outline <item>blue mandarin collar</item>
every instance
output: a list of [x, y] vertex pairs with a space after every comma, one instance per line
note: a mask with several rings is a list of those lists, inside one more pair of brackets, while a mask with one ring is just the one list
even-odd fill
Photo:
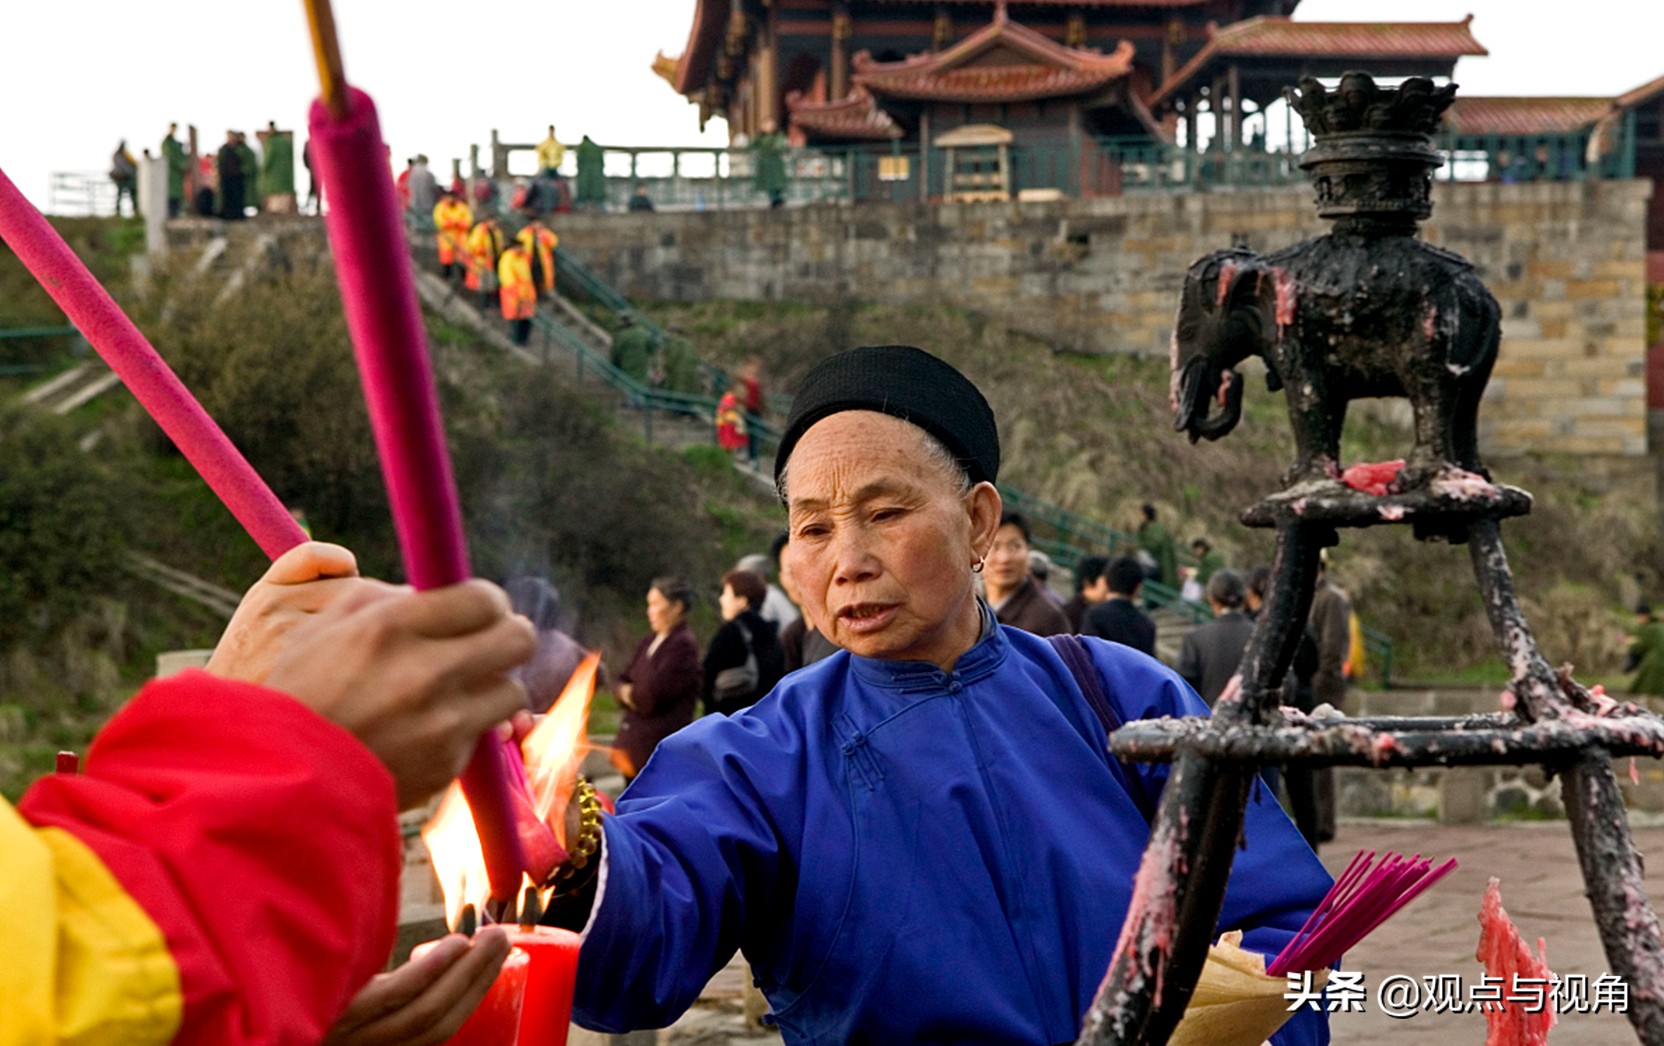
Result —
[[982, 622], [981, 633], [976, 643], [958, 659], [952, 672], [945, 672], [932, 663], [920, 661], [895, 661], [861, 657], [851, 654], [850, 661], [854, 675], [863, 682], [877, 687], [905, 692], [916, 692], [939, 688], [952, 693], [995, 673], [1011, 649], [988, 604], [979, 597], [978, 606]]

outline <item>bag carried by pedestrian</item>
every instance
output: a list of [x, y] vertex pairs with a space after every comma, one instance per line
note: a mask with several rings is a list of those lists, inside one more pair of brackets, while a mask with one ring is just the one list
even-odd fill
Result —
[[738, 620], [734, 621], [744, 638], [746, 649], [746, 660], [742, 665], [724, 669], [718, 672], [713, 682], [712, 695], [714, 702], [724, 704], [754, 696], [760, 680], [760, 671], [755, 653], [751, 633]]

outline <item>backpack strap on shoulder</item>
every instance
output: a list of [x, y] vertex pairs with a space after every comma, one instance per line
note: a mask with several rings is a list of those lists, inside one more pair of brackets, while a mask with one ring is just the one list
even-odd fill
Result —
[[[1123, 720], [1105, 687], [1084, 639], [1078, 635], [1066, 633], [1045, 637], [1060, 657], [1080, 688], [1088, 704], [1103, 726], [1107, 736], [1123, 725]], [[1110, 752], [1110, 767], [1121, 777], [1130, 797], [1149, 823], [1153, 821], [1156, 808], [1155, 800], [1147, 791], [1144, 780], [1131, 765]]]

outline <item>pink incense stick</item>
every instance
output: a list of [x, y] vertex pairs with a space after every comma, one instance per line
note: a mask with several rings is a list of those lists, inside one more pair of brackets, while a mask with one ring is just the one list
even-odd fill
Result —
[[[459, 505], [439, 412], [435, 387], [398, 202], [374, 103], [365, 92], [345, 86], [344, 112], [336, 118], [321, 101], [314, 102], [310, 118], [313, 162], [328, 205], [326, 222], [337, 268], [346, 318], [352, 337], [408, 579], [419, 590], [459, 583], [470, 576]], [[502, 745], [489, 733], [480, 740], [460, 781], [482, 844], [494, 900], [511, 903], [519, 896], [523, 872], [530, 872], [539, 884], [551, 869], [528, 869], [514, 813], [513, 798]]]
[[267, 555], [273, 559], [307, 539], [303, 530], [257, 473], [61, 237], [0, 170], [0, 235], [3, 239]]
[[1454, 857], [1433, 870], [1431, 862], [1418, 855], [1407, 860], [1397, 853], [1387, 853], [1373, 870], [1375, 851], [1359, 851], [1288, 945], [1266, 966], [1267, 975], [1277, 978], [1290, 971], [1313, 970], [1334, 964], [1350, 948], [1457, 866]]

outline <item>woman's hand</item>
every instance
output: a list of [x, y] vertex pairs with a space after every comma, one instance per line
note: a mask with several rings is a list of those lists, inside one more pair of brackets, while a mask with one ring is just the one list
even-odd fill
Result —
[[320, 1046], [437, 1046], [453, 1036], [487, 993], [511, 949], [506, 932], [501, 927], [484, 927], [472, 939], [454, 934], [413, 950], [411, 962], [391, 972], [377, 975], [355, 996]]
[[630, 710], [635, 710], [635, 705], [633, 699], [633, 688], [631, 683], [627, 682], [621, 682], [614, 693], [621, 705]]

